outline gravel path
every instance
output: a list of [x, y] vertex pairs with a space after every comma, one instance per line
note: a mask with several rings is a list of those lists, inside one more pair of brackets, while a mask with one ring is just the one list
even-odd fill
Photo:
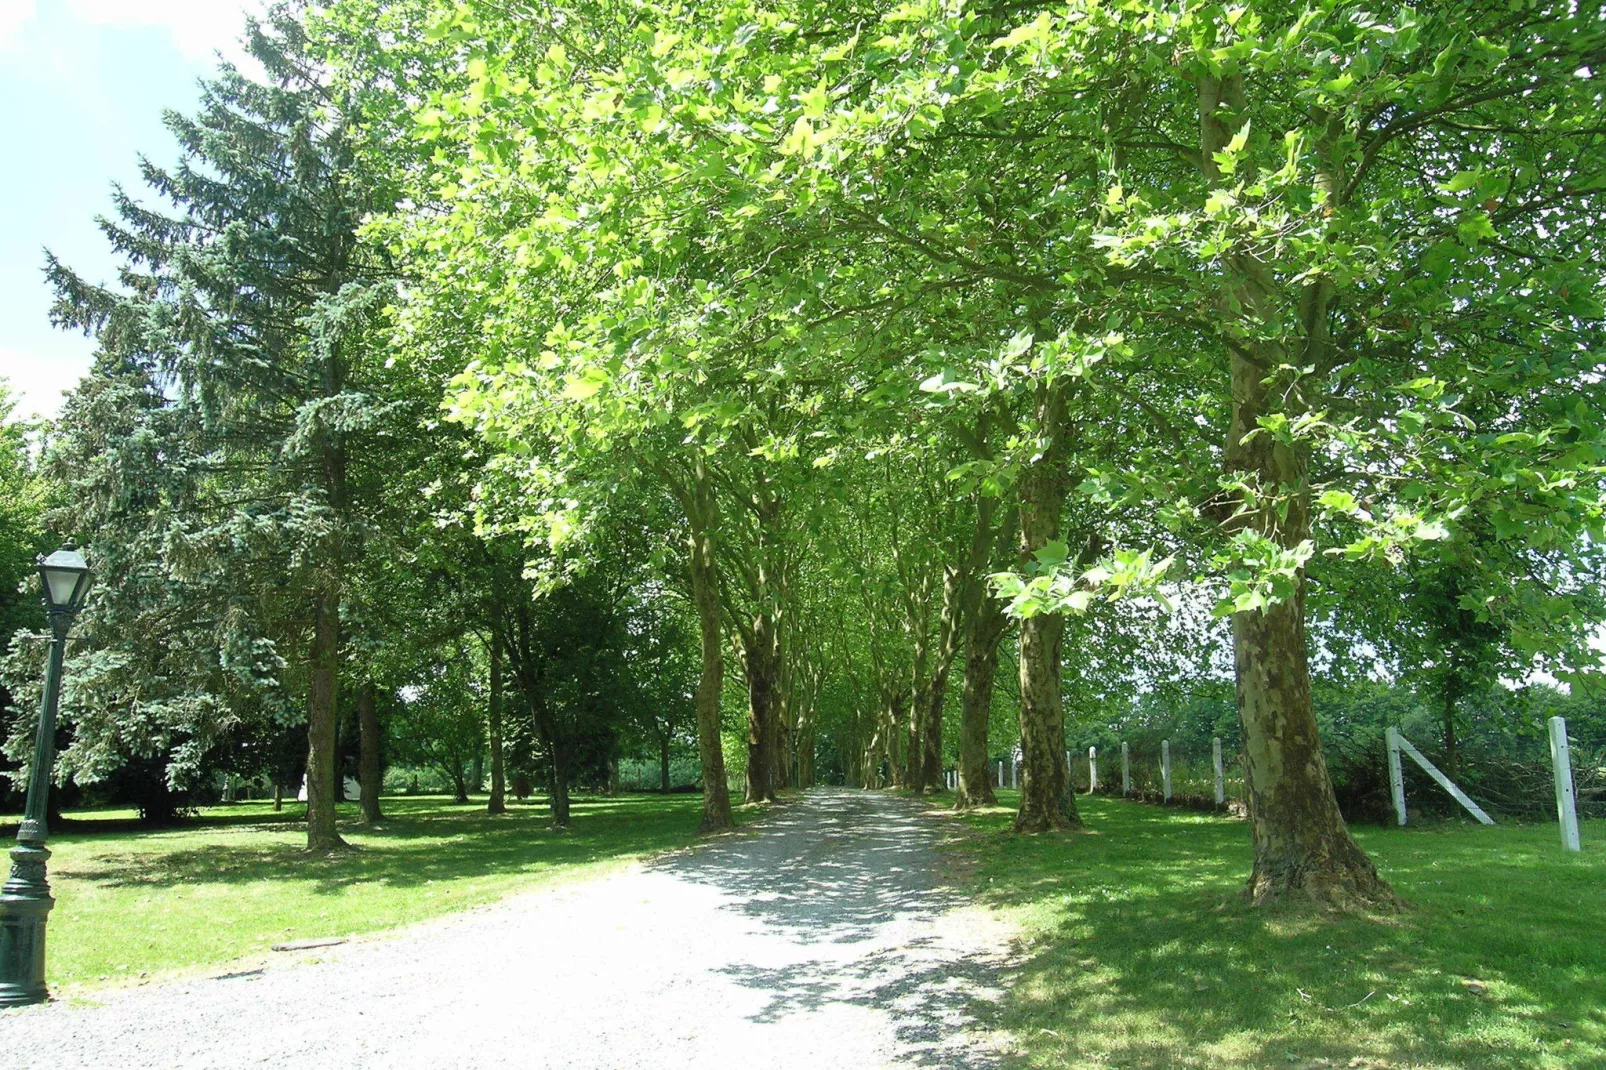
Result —
[[914, 802], [878, 793], [819, 789], [777, 812], [755, 831], [595, 880], [528, 895], [381, 938], [326, 949], [258, 971], [118, 991], [96, 1006], [55, 1004], [0, 1014], [0, 1052], [12, 1067], [252, 1067], [401, 1068], [502, 1067], [604, 1070], [760, 1065], [769, 1070], [860, 1070], [877, 1067], [993, 1068], [999, 1059], [978, 1027], [999, 991], [1009, 934], [942, 885], [936, 850], [942, 827]]

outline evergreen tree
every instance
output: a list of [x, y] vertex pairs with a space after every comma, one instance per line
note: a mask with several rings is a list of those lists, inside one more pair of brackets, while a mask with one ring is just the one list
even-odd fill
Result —
[[[202, 106], [193, 118], [169, 113], [165, 121], [182, 148], [181, 161], [168, 170], [142, 160], [144, 180], [170, 207], [164, 211], [145, 206], [120, 189], [115, 192], [116, 218], [102, 221], [102, 230], [125, 261], [120, 288], [94, 287], [52, 257], [46, 270], [57, 292], [56, 321], [95, 334], [104, 352], [98, 375], [123, 367], [149, 382], [141, 433], [152, 441], [150, 461], [185, 485], [140, 540], [138, 568], [150, 568], [180, 604], [204, 597], [210, 612], [242, 603], [268, 611], [275, 624], [269, 639], [306, 693], [309, 848], [337, 847], [335, 746], [342, 644], [342, 607], [353, 557], [360, 552], [363, 513], [377, 500], [387, 432], [406, 407], [383, 396], [383, 365], [375, 346], [376, 311], [391, 290], [385, 258], [359, 241], [357, 227], [369, 212], [384, 207], [382, 187], [349, 120], [351, 91], [335, 92], [312, 61], [294, 7], [284, 4], [247, 30], [247, 47], [268, 77], [255, 82], [227, 64], [203, 86]], [[146, 603], [106, 621], [103, 637], [137, 645], [150, 642], [136, 626]], [[98, 530], [88, 531], [96, 555], [129, 554]]]

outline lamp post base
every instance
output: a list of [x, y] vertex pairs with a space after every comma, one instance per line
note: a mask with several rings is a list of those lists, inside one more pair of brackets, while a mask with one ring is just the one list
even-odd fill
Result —
[[23, 842], [13, 848], [11, 874], [0, 893], [0, 1008], [40, 1003], [49, 998], [45, 982], [45, 941], [48, 916], [55, 903], [46, 880], [46, 863], [51, 853], [41, 845]]

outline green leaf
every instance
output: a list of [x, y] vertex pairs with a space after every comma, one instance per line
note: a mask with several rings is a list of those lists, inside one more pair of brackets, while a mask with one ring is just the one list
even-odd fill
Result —
[[1353, 494], [1347, 492], [1335, 490], [1329, 490], [1322, 493], [1317, 500], [1319, 505], [1327, 509], [1348, 514], [1357, 511], [1359, 507], [1358, 503]]
[[1057, 568], [1067, 560], [1069, 554], [1067, 544], [1060, 540], [1054, 540], [1047, 543], [1032, 555], [1044, 572], [1051, 571]]
[[1018, 27], [1008, 34], [993, 41], [989, 47], [995, 49], [1011, 49], [1032, 40], [1047, 40], [1050, 32], [1051, 16], [1050, 11], [1042, 11], [1034, 21]]

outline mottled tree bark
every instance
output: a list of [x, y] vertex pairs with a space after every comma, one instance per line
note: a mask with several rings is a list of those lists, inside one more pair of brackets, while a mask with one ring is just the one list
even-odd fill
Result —
[[377, 714], [376, 687], [370, 678], [361, 685], [357, 698], [360, 743], [359, 766], [359, 794], [362, 819], [366, 824], [375, 824], [382, 820], [380, 801], [382, 778], [381, 732]]
[[775, 654], [775, 628], [773, 619], [766, 611], [755, 615], [747, 628], [742, 630], [743, 656], [748, 693], [748, 758], [746, 774], [746, 802], [773, 801], [776, 789], [778, 670]]
[[797, 708], [794, 748], [796, 786], [802, 789], [813, 787], [815, 779], [815, 749], [817, 729], [817, 707], [821, 684], [821, 668], [812, 653], [805, 661], [798, 674], [803, 685], [791, 698]]
[[909, 691], [908, 711], [904, 743], [904, 760], [902, 764], [902, 785], [909, 790], [919, 792], [924, 790], [923, 733], [929, 683], [925, 671], [926, 654], [922, 649], [914, 659], [913, 681]]
[[[1237, 700], [1244, 741], [1244, 772], [1255, 859], [1246, 892], [1255, 904], [1298, 900], [1332, 908], [1396, 908], [1399, 901], [1348, 832], [1337, 805], [1322, 755], [1311, 695], [1305, 627], [1305, 576], [1300, 570], [1292, 597], [1272, 607], [1233, 614]], [[1305, 407], [1299, 383], [1285, 370], [1313, 353], [1294, 361], [1272, 328], [1281, 318], [1275, 280], [1266, 266], [1249, 254], [1228, 257], [1226, 312], [1246, 320], [1248, 341], [1231, 352], [1232, 415], [1224, 456], [1225, 471], [1254, 488], [1257, 499], [1227, 522], [1235, 527], [1248, 526], [1285, 548], [1297, 547], [1310, 535], [1309, 449], [1263, 433], [1244, 441], [1262, 417], [1278, 411], [1296, 415]], [[1197, 79], [1203, 169], [1213, 185], [1224, 182], [1213, 155], [1224, 147], [1248, 115], [1241, 76], [1200, 74]], [[1308, 345], [1315, 351], [1325, 345], [1327, 282], [1319, 279], [1300, 295]]]
[[909, 690], [893, 688], [886, 697], [886, 727], [883, 734], [886, 741], [886, 757], [889, 777], [893, 788], [905, 788], [909, 785], [907, 755], [898, 753], [898, 745], [902, 741], [904, 720], [910, 697]]
[[698, 614], [702, 661], [702, 671], [696, 693], [698, 743], [703, 792], [703, 806], [699, 832], [710, 832], [730, 828], [733, 823], [721, 741], [720, 704], [724, 673], [720, 614], [719, 581], [714, 534], [718, 513], [704, 459], [699, 451], [694, 459], [693, 480], [684, 500], [690, 531], [690, 573], [692, 597]]
[[[1063, 618], [1057, 614], [1041, 614], [1022, 620], [1019, 647], [1020, 702], [1019, 719], [1023, 759], [1020, 803], [1013, 827], [1019, 833], [1079, 828], [1081, 823], [1071, 791], [1065, 745], [1062, 681], [1062, 650]], [[1036, 409], [1040, 450], [1039, 457], [1022, 472], [1019, 485], [1021, 550], [1025, 560], [1059, 537], [1068, 483], [1066, 468], [1066, 386], [1060, 383], [1040, 386]]]
[[1247, 892], [1254, 903], [1297, 899], [1335, 907], [1395, 907], [1397, 900], [1347, 830], [1334, 797], [1322, 752], [1311, 700], [1304, 621], [1304, 585], [1293, 599], [1260, 612], [1233, 615], [1238, 704], [1244, 737], [1244, 770], [1255, 857]]
[[506, 786], [503, 713], [503, 680], [501, 643], [494, 637], [489, 644], [488, 734], [491, 763], [491, 787], [486, 811], [492, 815], [506, 813]]
[[940, 791], [943, 787], [942, 753], [943, 747], [943, 714], [950, 672], [958, 651], [961, 632], [965, 570], [961, 567], [950, 566], [944, 569], [943, 601], [940, 615], [932, 669], [922, 710], [923, 724], [921, 732], [923, 790]]
[[978, 583], [979, 598], [965, 630], [965, 662], [960, 734], [958, 785], [955, 809], [962, 810], [997, 804], [989, 764], [989, 723], [998, 659], [998, 649], [1009, 620], [1000, 600], [988, 596]]

